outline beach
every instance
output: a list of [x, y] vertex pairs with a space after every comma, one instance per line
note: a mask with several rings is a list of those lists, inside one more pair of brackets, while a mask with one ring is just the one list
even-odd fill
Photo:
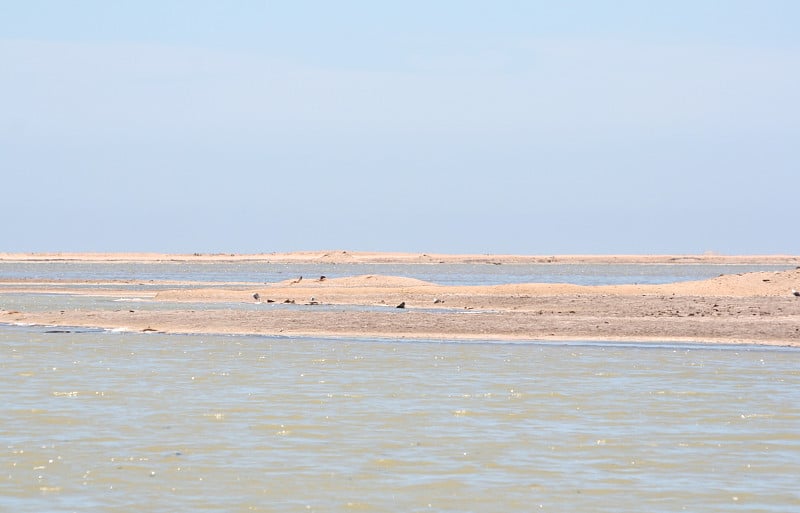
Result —
[[[67, 327], [89, 327], [146, 332], [458, 340], [546, 340], [661, 341], [800, 346], [800, 299], [790, 292], [800, 286], [800, 268], [783, 271], [724, 275], [707, 280], [654, 285], [618, 285], [588, 286], [552, 283], [522, 283], [482, 286], [446, 286], [406, 277], [373, 275], [341, 277], [306, 276], [270, 283], [231, 282], [211, 287], [202, 282], [163, 282], [160, 289], [144, 295], [112, 280], [70, 280], [2, 279], [3, 292], [18, 294], [47, 294], [142, 299], [170, 306], [159, 310], [130, 308], [33, 311], [0, 308], [0, 322]], [[332, 251], [253, 255], [68, 254], [0, 254], [0, 262], [86, 262], [225, 261], [312, 262], [326, 260], [341, 262], [454, 262], [506, 264], [524, 262], [666, 263], [686, 262], [798, 264], [798, 258], [789, 256], [524, 256], [395, 254]], [[258, 307], [197, 309], [196, 305], [254, 304]]]

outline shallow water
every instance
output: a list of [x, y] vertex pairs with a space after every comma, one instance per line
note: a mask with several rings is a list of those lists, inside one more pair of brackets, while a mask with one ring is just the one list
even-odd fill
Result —
[[46, 334], [43, 328], [0, 327], [0, 463], [0, 512], [123, 511], [529, 511], [658, 512], [797, 511], [800, 505], [796, 476], [800, 474], [800, 351], [780, 348], [610, 344], [469, 343], [115, 333], [97, 331]]
[[[85, 329], [0, 326], [0, 511], [32, 512], [111, 511], [476, 511], [711, 512], [744, 511], [779, 512], [800, 510], [795, 476], [800, 475], [800, 353], [797, 349], [666, 344], [517, 343], [368, 340], [144, 334]], [[148, 280], [276, 282], [293, 276], [389, 274], [448, 284], [483, 284], [520, 282], [619, 283], [661, 283], [755, 270], [782, 270], [786, 266], [654, 265], [481, 265], [463, 264], [296, 266], [253, 264], [1, 264], [0, 278], [95, 279], [131, 280], [130, 288], [145, 292], [155, 288]], [[3, 293], [0, 286], [0, 308], [39, 311], [66, 309], [171, 309], [174, 304], [105, 297]], [[181, 308], [265, 308], [261, 305], [243, 303], [214, 305], [181, 304]], [[273, 305], [269, 308], [298, 308], [302, 305]]]
[[315, 277], [323, 275], [330, 278], [374, 274], [409, 277], [444, 285], [484, 285], [518, 283], [572, 283], [582, 285], [653, 284], [705, 279], [727, 274], [760, 271], [779, 271], [794, 268], [786, 265], [676, 264], [560, 264], [556, 263], [534, 264], [334, 264], [327, 263], [313, 264], [225, 263], [148, 263], [36, 262], [32, 263], [0, 262], [0, 278], [12, 279], [31, 278], [45, 279], [98, 280], [130, 280], [128, 287], [135, 289], [170, 288], [175, 286], [151, 284], [149, 280], [203, 281], [220, 283], [231, 282], [272, 283], [300, 276]]

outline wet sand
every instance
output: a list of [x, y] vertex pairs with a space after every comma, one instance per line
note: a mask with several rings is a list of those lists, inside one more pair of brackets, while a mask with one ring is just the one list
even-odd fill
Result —
[[[522, 284], [487, 286], [444, 286], [408, 278], [373, 275], [321, 280], [317, 277], [266, 284], [231, 283], [222, 287], [195, 282], [173, 290], [145, 293], [116, 288], [114, 282], [47, 282], [2, 280], [4, 293], [50, 293], [96, 295], [119, 298], [144, 297], [170, 306], [162, 310], [137, 310], [121, 303], [116, 310], [63, 310], [48, 312], [0, 311], [0, 322], [184, 333], [214, 333], [341, 337], [412, 338], [452, 340], [585, 340], [692, 342], [800, 346], [800, 297], [792, 296], [791, 289], [800, 289], [800, 268], [787, 271], [727, 275], [709, 280], [661, 285], [582, 286], [566, 284]], [[202, 259], [210, 261], [253, 260], [296, 262], [310, 261], [387, 262], [459, 262], [508, 263], [524, 262], [659, 263], [711, 263], [798, 264], [797, 256], [568, 256], [563, 257], [385, 254], [334, 252], [256, 255], [146, 255], [54, 254], [18, 255], [0, 254], [0, 261], [176, 261]], [[197, 309], [197, 302], [215, 307], [211, 309]]]

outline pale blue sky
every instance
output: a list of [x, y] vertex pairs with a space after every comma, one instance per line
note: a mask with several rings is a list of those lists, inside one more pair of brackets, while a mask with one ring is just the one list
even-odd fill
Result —
[[315, 2], [77, 1], [0, 1], [0, 172], [2, 179], [0, 251], [97, 251], [260, 252], [323, 249], [497, 253], [800, 253], [800, 158], [800, 1], [494, 1]]

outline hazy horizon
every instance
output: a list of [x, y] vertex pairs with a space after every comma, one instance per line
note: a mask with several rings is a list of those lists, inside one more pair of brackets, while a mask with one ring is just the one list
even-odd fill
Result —
[[130, 3], [33, 1], [0, 5], [0, 165], [5, 194], [0, 204], [2, 252], [84, 252], [261, 253], [324, 249], [479, 254], [800, 254], [796, 233], [800, 120], [800, 3], [778, 0], [761, 2], [574, 2], [558, 6], [545, 2], [407, 2], [393, 6], [366, 2], [218, 3], [181, 1]]

